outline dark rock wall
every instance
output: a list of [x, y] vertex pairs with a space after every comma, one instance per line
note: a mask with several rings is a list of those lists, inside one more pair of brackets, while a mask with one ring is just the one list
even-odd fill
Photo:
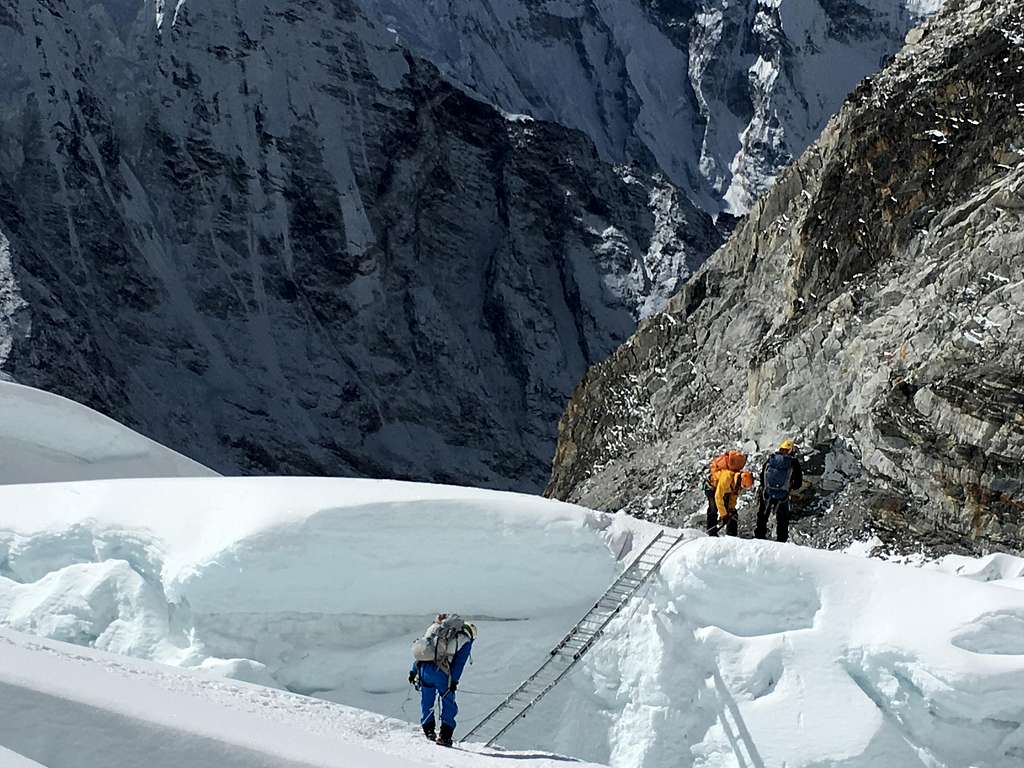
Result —
[[[222, 472], [348, 474], [446, 481], [525, 490], [542, 487], [553, 450], [557, 417], [581, 374], [628, 336], [652, 292], [652, 243], [686, 234], [698, 259], [720, 241], [711, 223], [662, 180], [630, 175], [603, 163], [583, 135], [550, 124], [510, 120], [441, 80], [433, 66], [407, 55], [349, 0], [184, 3], [126, 14], [123, 5], [2, 0], [0, 16], [0, 225], [6, 257], [0, 260], [0, 363], [15, 379], [77, 399]], [[651, 207], [654, 193], [676, 201], [668, 213]]]

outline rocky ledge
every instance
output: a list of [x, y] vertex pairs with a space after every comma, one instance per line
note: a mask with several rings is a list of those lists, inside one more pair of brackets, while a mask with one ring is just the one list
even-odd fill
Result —
[[687, 519], [704, 504], [699, 485], [708, 458], [725, 446], [743, 446], [757, 457], [784, 435], [800, 437], [807, 456], [810, 482], [800, 495], [795, 539], [833, 547], [874, 532], [895, 550], [923, 546], [938, 550], [1017, 548], [1024, 546], [1024, 17], [1018, 1], [959, 0], [913, 37], [884, 72], [863, 82], [821, 137], [756, 205], [747, 221], [671, 302], [666, 312], [650, 318], [610, 359], [592, 369], [576, 391], [564, 417], [548, 495], [672, 522]]

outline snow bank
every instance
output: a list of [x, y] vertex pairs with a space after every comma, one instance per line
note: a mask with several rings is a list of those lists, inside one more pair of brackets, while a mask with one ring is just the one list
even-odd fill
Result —
[[[150, 768], [412, 768], [442, 763], [453, 768], [496, 768], [508, 761], [469, 751], [443, 749], [416, 737], [405, 723], [313, 699], [114, 656], [5, 631], [0, 633], [0, 741], [13, 751], [0, 749], [0, 767], [101, 768], [144, 765]], [[557, 760], [544, 755], [510, 755], [521, 768], [552, 768]]]
[[23, 756], [4, 748], [0, 747], [0, 768], [45, 768], [44, 766]]
[[982, 558], [972, 558], [954, 555], [947, 556], [935, 563], [925, 565], [941, 571], [973, 580], [1016, 589], [1024, 589], [1024, 558], [1003, 553], [995, 553]]
[[[314, 716], [327, 704], [273, 690], [286, 689], [414, 721], [418, 707], [406, 680], [411, 640], [437, 610], [456, 610], [475, 619], [482, 631], [460, 691], [460, 734], [537, 666], [552, 645], [591, 605], [654, 529], [642, 523], [527, 496], [449, 487], [357, 480], [215, 478], [111, 481], [0, 487], [0, 619], [11, 627], [126, 654], [264, 684], [264, 700]], [[1024, 758], [1024, 592], [1001, 586], [1020, 578], [1019, 559], [998, 555], [977, 563], [948, 559], [938, 570], [765, 542], [701, 539], [682, 544], [573, 674], [507, 736], [510, 747], [552, 749], [621, 768], [811, 768], [1018, 768]], [[381, 717], [365, 714], [350, 727], [360, 733], [396, 733]], [[16, 674], [23, 662], [0, 650], [0, 682]], [[4, 740], [0, 743], [46, 765], [33, 746]], [[166, 733], [142, 729], [137, 743], [163, 744]], [[47, 688], [39, 712], [70, 692]], [[38, 678], [59, 681], [67, 675], [49, 669]], [[77, 703], [67, 719], [83, 717]]]
[[[957, 555], [950, 555], [937, 559], [931, 559], [922, 552], [908, 555], [885, 555], [882, 559], [892, 562], [950, 574], [973, 580], [1009, 588], [1024, 590], [1024, 558], [1006, 553], [996, 553], [977, 558]], [[866, 540], [854, 542], [844, 550], [846, 553], [862, 557], [870, 557], [883, 544], [876, 536]]]
[[0, 484], [85, 480], [126, 477], [191, 477], [216, 475], [213, 471], [135, 432], [93, 410], [65, 398], [36, 389], [0, 380]]
[[539, 736], [557, 749], [619, 766], [744, 766], [943, 767], [1010, 768], [1024, 761], [1024, 594], [936, 572], [769, 542], [702, 539], [682, 546], [667, 562], [658, 581], [630, 615], [620, 618], [575, 681], [574, 721], [600, 724], [581, 734], [555, 712], [541, 712], [536, 720], [550, 723]]
[[410, 642], [438, 611], [457, 611], [476, 620], [482, 631], [463, 703], [464, 723], [481, 715], [524, 677], [577, 617], [582, 616], [617, 574], [619, 555], [654, 528], [535, 497], [470, 489], [367, 480], [219, 478], [109, 481], [0, 487], [0, 621], [12, 628], [141, 658], [217, 671], [236, 678], [310, 694], [413, 720], [418, 707], [406, 682]]

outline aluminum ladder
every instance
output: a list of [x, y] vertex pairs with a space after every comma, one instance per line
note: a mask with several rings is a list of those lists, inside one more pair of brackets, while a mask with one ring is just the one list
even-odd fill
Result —
[[567, 675], [593, 646], [608, 625], [658, 569], [671, 550], [685, 539], [684, 535], [659, 531], [638, 556], [623, 572], [586, 614], [550, 652], [549, 656], [539, 668], [474, 727], [461, 741], [484, 741], [486, 747], [490, 747], [526, 714]]

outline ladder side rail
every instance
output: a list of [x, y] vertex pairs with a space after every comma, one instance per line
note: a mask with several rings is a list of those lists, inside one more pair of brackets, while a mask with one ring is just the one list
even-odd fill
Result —
[[467, 741], [494, 717], [504, 709], [511, 706], [511, 701], [533, 683], [545, 670], [552, 663], [556, 657], [553, 653], [539, 668], [514, 690], [476, 725], [462, 740]]
[[[564, 670], [489, 741], [484, 746], [489, 748], [543, 698], [567, 676], [589, 650], [610, 623], [618, 614], [623, 606], [631, 600], [643, 585], [657, 570], [664, 559], [675, 545], [674, 544], [663, 554], [656, 565], [645, 574], [644, 578], [630, 593], [592, 635], [581, 649], [575, 652], [572, 660]], [[660, 531], [655, 541], [661, 536]]]
[[561, 640], [559, 645], [563, 644], [569, 640], [578, 630], [581, 624], [589, 618], [598, 608], [598, 607], [608, 594], [630, 570], [634, 568], [641, 557], [664, 536], [664, 531], [659, 531], [653, 539], [648, 544], [636, 559], [619, 576], [598, 600], [594, 604], [590, 610], [579, 620], [573, 626], [565, 636]]
[[485, 744], [485, 748], [491, 748], [497, 741], [504, 734], [521, 719], [552, 689], [578, 664], [580, 657], [576, 655], [561, 674], [519, 712], [497, 733]]
[[[512, 708], [512, 700], [538, 678], [558, 657], [559, 652], [574, 638], [578, 642], [583, 636], [588, 635], [579, 650], [573, 648], [573, 656], [567, 667], [516, 715], [492, 738], [484, 746], [489, 747], [514, 724], [520, 719], [570, 672], [620, 611], [660, 567], [662, 562], [683, 537], [677, 536], [660, 555], [656, 554], [655, 563], [642, 563], [647, 567], [642, 572], [640, 567], [644, 557], [665, 538], [664, 531], [659, 531], [637, 557], [622, 573], [594, 605], [571, 629], [539, 668], [479, 722], [461, 741], [467, 741], [477, 733], [505, 708]], [[599, 605], [631, 571], [638, 571], [636, 582], [618, 601], [613, 609], [598, 611]], [[596, 630], [578, 631], [585, 621], [597, 622], [590, 618], [593, 613], [607, 614]]]

